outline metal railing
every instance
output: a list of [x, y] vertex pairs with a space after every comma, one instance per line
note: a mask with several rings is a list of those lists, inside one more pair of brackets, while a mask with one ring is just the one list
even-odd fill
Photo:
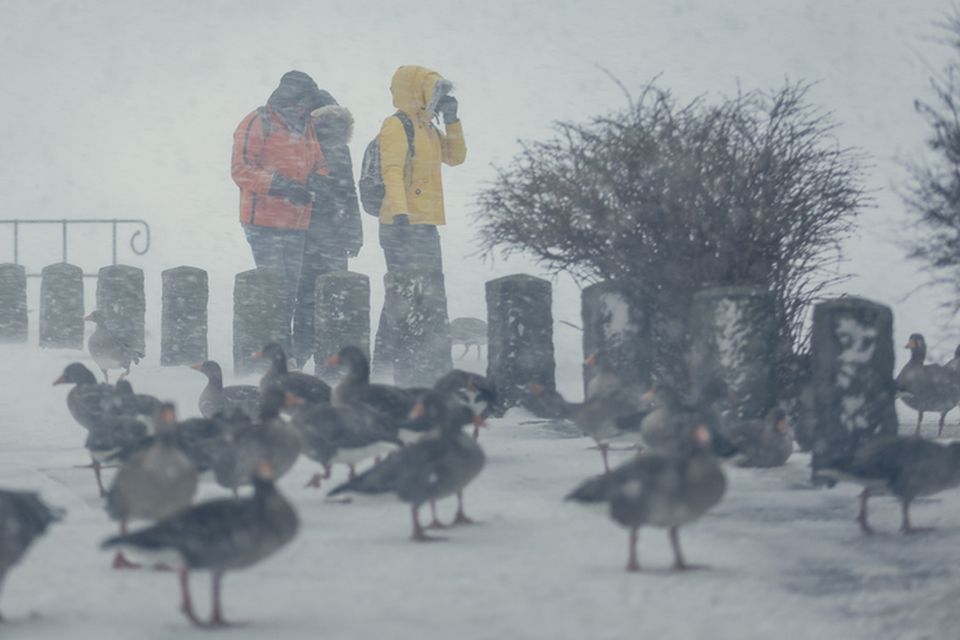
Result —
[[[62, 262], [68, 262], [68, 226], [73, 225], [110, 225], [112, 233], [112, 264], [117, 265], [118, 233], [118, 225], [135, 225], [139, 227], [130, 233], [129, 244], [130, 250], [137, 255], [144, 255], [149, 251], [151, 242], [151, 232], [149, 224], [145, 220], [139, 219], [0, 219], [0, 225], [13, 225], [13, 263], [19, 264], [19, 249], [20, 229], [21, 225], [56, 225], [61, 227]], [[97, 273], [85, 273], [84, 277], [93, 278], [97, 277]], [[27, 277], [39, 277], [41, 273], [27, 273]]]

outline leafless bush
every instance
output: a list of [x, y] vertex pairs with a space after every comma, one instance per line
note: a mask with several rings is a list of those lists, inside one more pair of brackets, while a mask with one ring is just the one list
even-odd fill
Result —
[[665, 374], [676, 368], [686, 350], [685, 318], [694, 292], [708, 286], [755, 285], [767, 287], [776, 294], [783, 344], [798, 345], [805, 341], [802, 327], [806, 308], [826, 287], [839, 279], [841, 244], [867, 200], [863, 187], [861, 154], [837, 145], [832, 117], [807, 102], [808, 84], [788, 84], [774, 93], [748, 92], [713, 104], [702, 98], [681, 106], [668, 92], [650, 84], [628, 109], [583, 124], [561, 123], [553, 140], [527, 143], [517, 157], [479, 194], [479, 229], [486, 253], [530, 253], [553, 272], [566, 272], [583, 282], [611, 280], [627, 283], [638, 304], [652, 304], [658, 315], [657, 364]]
[[907, 164], [911, 176], [905, 195], [906, 204], [915, 217], [916, 234], [910, 241], [910, 257], [926, 264], [931, 277], [931, 283], [949, 286], [955, 295], [947, 305], [955, 314], [960, 308], [960, 255], [960, 104], [960, 14], [955, 8], [940, 25], [947, 35], [947, 42], [954, 50], [954, 57], [939, 75], [931, 78], [932, 97], [929, 101], [915, 100], [915, 108], [927, 122], [931, 130], [925, 144], [932, 153], [927, 162], [918, 162]]

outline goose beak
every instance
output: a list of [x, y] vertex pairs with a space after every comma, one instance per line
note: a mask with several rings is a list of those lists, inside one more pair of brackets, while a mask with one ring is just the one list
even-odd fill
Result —
[[786, 419], [781, 419], [776, 422], [775, 426], [778, 432], [785, 435], [788, 431], [788, 427]]
[[250, 354], [250, 357], [257, 358], [264, 358], [262, 350], [258, 350], [253, 352]]
[[191, 369], [197, 370], [198, 371], [202, 371], [203, 368], [202, 363], [199, 363], [195, 364], [189, 365]]
[[84, 317], [84, 321], [93, 321], [93, 314], [91, 311], [91, 313], [87, 315]]
[[285, 392], [284, 397], [284, 407], [293, 407], [302, 406], [306, 403], [303, 398], [289, 392]]
[[590, 353], [583, 363], [585, 367], [591, 368], [597, 365], [597, 358], [596, 353]]
[[653, 402], [656, 398], [656, 394], [654, 389], [650, 389], [644, 393], [640, 396], [640, 400], [646, 403]]
[[66, 383], [63, 375], [62, 375], [56, 379], [53, 383], [54, 386]]
[[537, 383], [531, 383], [528, 385], [528, 389], [532, 395], [537, 396], [542, 396], [545, 392], [546, 388], [542, 385]]
[[472, 420], [473, 425], [477, 427], [487, 427], [485, 419], [479, 415], [475, 415]]
[[417, 402], [411, 410], [408, 416], [408, 419], [413, 420], [423, 418], [426, 414], [425, 408], [422, 402]]
[[325, 367], [330, 368], [339, 366], [341, 363], [339, 355], [335, 354], [327, 359], [324, 364]]

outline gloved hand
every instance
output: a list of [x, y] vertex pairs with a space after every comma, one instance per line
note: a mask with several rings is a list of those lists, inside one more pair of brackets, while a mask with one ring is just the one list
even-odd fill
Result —
[[279, 173], [275, 173], [268, 193], [273, 196], [285, 198], [293, 204], [298, 205], [305, 205], [311, 201], [311, 193], [305, 184], [293, 181]]
[[441, 98], [437, 103], [437, 110], [442, 116], [445, 124], [450, 124], [458, 122], [457, 112], [458, 110], [458, 102], [455, 97], [447, 95]]
[[393, 218], [393, 224], [397, 226], [409, 226], [410, 224], [409, 218], [408, 214], [396, 214]]

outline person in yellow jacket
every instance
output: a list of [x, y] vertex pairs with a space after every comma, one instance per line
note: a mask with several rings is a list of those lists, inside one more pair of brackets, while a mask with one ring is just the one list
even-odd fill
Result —
[[[394, 73], [390, 87], [394, 106], [412, 123], [413, 139], [413, 156], [408, 146], [408, 135], [403, 122], [394, 115], [384, 120], [379, 134], [381, 171], [385, 193], [379, 216], [379, 237], [388, 272], [413, 268], [434, 271], [442, 274], [442, 259], [438, 226], [445, 224], [441, 164], [455, 166], [465, 162], [466, 148], [462, 125], [458, 117], [458, 102], [450, 93], [454, 85], [436, 72], [420, 66], [402, 66]], [[374, 365], [390, 364], [393, 358], [393, 337], [388, 318], [382, 312], [375, 346]], [[442, 117], [443, 131], [433, 122]]]

